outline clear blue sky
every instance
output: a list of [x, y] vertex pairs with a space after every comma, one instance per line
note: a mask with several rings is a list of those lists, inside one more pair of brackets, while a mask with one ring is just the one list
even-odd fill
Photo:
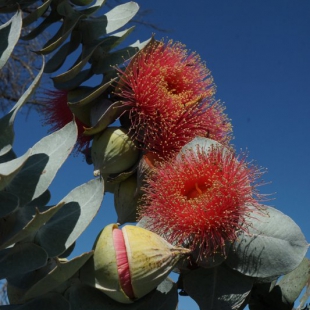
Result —
[[[262, 193], [274, 193], [274, 200], [268, 203], [293, 218], [310, 241], [309, 215], [310, 205], [310, 36], [310, 0], [243, 0], [195, 0], [189, 6], [189, 1], [145, 0], [139, 3], [142, 8], [153, 10], [145, 19], [171, 32], [164, 34], [157, 31], [156, 38], [167, 37], [185, 44], [190, 50], [197, 51], [212, 72], [217, 88], [217, 98], [225, 102], [228, 114], [232, 121], [235, 138], [233, 142], [237, 149], [248, 150], [250, 159], [255, 160], [258, 165], [268, 168], [268, 173], [264, 176], [264, 180], [272, 183], [260, 188]], [[72, 189], [92, 178], [92, 167], [83, 162], [81, 157], [75, 158], [71, 156], [61, 169], [51, 187], [53, 202], [57, 202]], [[20, 155], [46, 133], [46, 128], [41, 129], [41, 124], [36, 114], [32, 113], [25, 124], [25, 116], [19, 116], [15, 123], [16, 133], [15, 151]], [[113, 196], [106, 195], [100, 212], [92, 224], [78, 241], [74, 254], [77, 255], [91, 249], [95, 237], [100, 229], [107, 224], [117, 220], [113, 208]], [[130, 37], [133, 42], [138, 38], [142, 41], [148, 38], [154, 30], [137, 25], [137, 29]], [[179, 310], [194, 310], [198, 308], [182, 297]]]

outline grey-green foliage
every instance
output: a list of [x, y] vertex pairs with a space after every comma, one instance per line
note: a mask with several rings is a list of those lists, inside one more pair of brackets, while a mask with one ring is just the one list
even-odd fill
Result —
[[177, 289], [176, 284], [169, 279], [165, 279], [155, 290], [134, 303], [130, 304], [121, 304], [111, 299], [106, 295], [102, 293], [98, 290], [89, 286], [82, 284], [73, 285], [66, 291], [65, 296], [69, 299], [72, 309], [86, 310], [90, 309], [95, 310], [99, 310], [103, 309], [108, 310], [119, 310], [123, 309], [132, 310], [142, 310], [146, 309], [155, 310], [175, 310], [177, 306], [178, 300]]
[[[39, 50], [35, 52], [44, 55], [52, 54], [45, 68], [45, 72], [52, 73], [62, 67], [68, 57], [81, 46], [81, 52], [76, 61], [69, 70], [58, 75], [53, 78], [55, 86], [62, 89], [72, 89], [79, 86], [83, 82], [88, 79], [94, 74], [101, 74], [104, 76], [102, 84], [108, 82], [111, 76], [113, 70], [112, 66], [119, 65], [138, 51], [142, 44], [138, 41], [129, 46], [116, 50], [117, 46], [130, 34], [133, 29], [132, 27], [117, 33], [115, 32], [126, 24], [134, 17], [140, 7], [134, 2], [130, 2], [119, 5], [108, 12], [104, 14], [97, 14], [104, 4], [105, 0], [98, 0], [88, 5], [86, 0], [84, 6], [76, 5], [66, 0], [50, 0], [45, 2], [40, 6], [34, 7], [35, 0], [26, 2], [18, 1], [0, 1], [0, 12], [15, 11], [18, 3], [22, 11], [30, 7], [34, 10], [29, 14], [24, 14], [23, 25], [26, 31], [28, 26], [32, 25], [31, 31], [22, 37], [23, 40], [31, 40], [39, 35], [52, 25], [59, 28], [53, 37]], [[9, 47], [4, 51], [3, 56], [6, 60], [9, 52], [14, 46], [21, 30], [21, 12], [18, 12], [6, 26], [3, 31], [10, 31]], [[88, 62], [91, 68], [83, 69]], [[41, 22], [36, 26], [32, 26], [36, 22]], [[2, 43], [0, 52], [4, 47]]]
[[17, 11], [15, 15], [6, 23], [5, 24], [0, 26], [0, 37], [7, 37], [7, 40], [1, 40], [0, 43], [0, 69], [4, 66], [6, 62], [9, 58], [19, 38], [21, 32], [22, 24], [22, 15], [20, 11]]
[[[77, 138], [77, 129], [75, 123], [71, 122], [63, 128], [39, 141], [22, 156], [18, 158], [8, 158], [8, 161], [1, 163], [1, 197], [0, 240], [0, 278], [7, 278], [9, 296], [11, 303], [21, 303], [39, 296], [38, 302], [50, 295], [42, 297], [41, 296], [62, 285], [73, 276], [92, 254], [92, 252], [85, 253], [78, 257], [69, 261], [63, 258], [57, 257], [70, 248], [79, 236], [85, 229], [99, 210], [103, 196], [103, 185], [99, 179], [95, 179], [74, 189], [55, 206], [47, 206], [50, 196], [48, 192], [48, 188], [59, 169], [72, 150]], [[28, 305], [22, 306], [30, 309], [35, 301], [31, 301]], [[3, 141], [10, 141], [10, 137], [4, 136]], [[8, 126], [13, 125], [14, 118]], [[58, 298], [53, 303], [59, 302]]]
[[7, 115], [6, 115], [0, 119], [0, 128], [1, 132], [0, 141], [0, 156], [4, 155], [11, 150], [14, 139], [14, 131], [13, 126], [15, 118], [17, 113], [27, 101], [36, 88], [39, 84], [44, 68], [44, 58], [42, 67], [37, 76], [26, 91], [20, 98]]
[[236, 272], [229, 268], [224, 264], [213, 268], [199, 268], [190, 272], [184, 273], [183, 278], [183, 288], [197, 303], [201, 309], [227, 310], [232, 309], [238, 309], [250, 293], [254, 282], [254, 278], [247, 277], [240, 273]]
[[242, 234], [237, 240], [228, 255], [226, 262], [231, 268], [251, 277], [262, 278], [268, 278], [272, 277], [276, 278], [281, 275], [289, 272], [294, 269], [300, 264], [308, 249], [308, 245], [303, 234], [298, 226], [292, 219], [281, 212], [269, 206], [263, 214], [254, 214], [253, 217], [248, 219], [250, 226], [247, 232]]
[[[123, 112], [120, 102], [109, 100], [110, 87], [116, 76], [115, 65], [120, 65], [146, 44], [138, 41], [126, 47], [118, 48], [131, 32], [133, 28], [118, 31], [137, 13], [138, 4], [130, 2], [118, 6], [103, 15], [97, 14], [106, 1], [98, 0], [91, 4], [86, 0], [46, 0], [26, 16], [21, 12], [37, 1], [0, 0], [0, 12], [15, 12], [11, 20], [0, 28], [0, 68], [7, 61], [20, 36], [22, 25], [25, 29], [36, 21], [41, 20], [23, 39], [30, 40], [41, 34], [50, 25], [60, 24], [59, 31], [36, 53], [51, 56], [45, 65], [44, 56], [41, 70], [33, 82], [7, 115], [0, 118], [0, 277], [8, 280], [8, 293], [11, 304], [10, 309], [82, 309], [175, 310], [178, 302], [177, 289], [193, 298], [202, 310], [213, 309], [243, 309], [247, 302], [252, 309], [290, 309], [292, 305], [309, 279], [309, 260], [303, 259], [308, 248], [308, 244], [298, 226], [288, 217], [273, 208], [267, 208], [265, 212], [248, 219], [249, 226], [248, 231], [241, 233], [234, 244], [227, 244], [227, 257], [214, 255], [213, 261], [205, 260], [204, 269], [186, 261], [179, 266], [180, 277], [177, 285], [167, 278], [152, 292], [133, 304], [123, 305], [112, 300], [97, 289], [86, 286], [79, 278], [92, 255], [92, 250], [68, 260], [76, 241], [98, 212], [103, 198], [104, 186], [100, 179], [94, 179], [74, 189], [55, 205], [48, 205], [50, 198], [49, 186], [73, 148], [77, 139], [77, 128], [74, 120], [61, 129], [42, 139], [21, 156], [17, 157], [13, 150], [15, 116], [36, 89], [44, 72], [52, 73], [62, 68], [69, 56], [80, 47], [81, 53], [71, 68], [53, 78], [55, 88], [73, 90], [79, 88], [80, 94], [69, 103], [69, 107], [77, 117], [91, 107], [92, 126], [86, 130], [85, 134], [92, 135], [102, 131]], [[131, 189], [127, 183], [135, 177], [134, 170], [110, 178], [120, 222], [134, 220], [137, 202], [135, 182]], [[95, 74], [103, 75], [101, 83], [95, 87], [79, 87]], [[204, 138], [197, 138], [192, 144], [200, 143], [207, 151], [213, 143]], [[124, 196], [130, 199], [130, 212], [123, 209], [128, 203]], [[181, 150], [186, 152], [190, 144]], [[278, 277], [285, 274], [278, 282]]]
[[[0, 33], [3, 37], [0, 44], [0, 67], [5, 63], [18, 39], [23, 26], [23, 40], [28, 41], [38, 37], [48, 29], [58, 29], [55, 34], [35, 53], [42, 55], [48, 55], [48, 60], [44, 69], [44, 73], [62, 72], [52, 78], [55, 87], [64, 90], [74, 90], [95, 75], [101, 75], [101, 82], [97, 86], [92, 88], [91, 92], [87, 91], [80, 93], [79, 98], [76, 105], [72, 102], [70, 107], [74, 113], [78, 113], [81, 107], [81, 99], [88, 98], [82, 103], [92, 106], [96, 98], [102, 99], [107, 97], [107, 89], [112, 78], [116, 77], [117, 73], [115, 66], [120, 66], [147, 43], [138, 41], [128, 45], [124, 45], [124, 41], [132, 31], [133, 27], [118, 31], [132, 19], [138, 11], [139, 7], [137, 3], [130, 2], [119, 5], [104, 14], [103, 8], [106, 1], [102, 0], [91, 1], [85, 0], [78, 1], [58, 0], [47, 0], [40, 5], [33, 1], [0, 0], [0, 13], [18, 11], [11, 20], [0, 28]], [[72, 65], [72, 56], [76, 59]], [[67, 68], [69, 63], [71, 67]]]
[[[48, 304], [43, 308], [54, 307], [61, 308], [63, 304], [70, 305], [62, 296], [49, 292], [60, 286], [66, 286], [66, 281], [70, 279], [89, 258], [93, 252], [85, 253], [78, 257], [69, 261], [56, 257], [69, 249], [82, 232], [89, 224], [99, 210], [103, 196], [103, 184], [97, 179], [93, 180], [74, 189], [55, 206], [46, 206], [50, 197], [48, 189], [57, 172], [74, 147], [77, 137], [77, 129], [75, 123], [71, 122], [60, 130], [42, 139], [20, 157], [6, 156], [12, 149], [10, 148], [2, 157], [6, 157], [7, 161], [1, 160], [0, 169], [1, 174], [0, 203], [1, 214], [0, 223], [0, 278], [8, 278], [8, 292], [11, 303], [19, 304], [31, 299], [31, 301], [20, 307], [26, 309], [36, 309], [41, 305]], [[12, 135], [6, 135], [6, 131], [2, 132], [2, 140], [5, 145], [11, 145], [12, 140], [15, 111], [21, 107], [18, 103], [9, 114], [10, 118], [6, 124], [10, 127]], [[35, 88], [34, 83], [30, 88]]]
[[[278, 282], [276, 281], [264, 283], [259, 283], [255, 284], [249, 301], [250, 309], [259, 310], [266, 310], [270, 309], [277, 310], [292, 310], [294, 303], [309, 280], [310, 272], [310, 259], [304, 258], [301, 264], [295, 269], [289, 273], [280, 278]], [[301, 302], [300, 309], [305, 305]]]
[[[100, 0], [83, 8], [71, 4], [67, 1], [47, 0], [26, 16], [22, 12], [36, 1], [19, 2], [2, 0], [0, 6], [2, 12], [17, 11], [11, 20], [0, 28], [0, 63], [2, 67], [9, 58], [19, 38], [22, 26], [26, 27], [39, 19], [43, 21], [22, 39], [30, 40], [40, 34], [48, 26], [57, 22], [61, 22], [60, 30], [36, 53], [46, 55], [58, 49], [45, 65], [44, 57], [40, 72], [9, 113], [0, 118], [0, 277], [8, 280], [8, 294], [11, 305], [2, 308], [19, 309], [88, 309], [92, 307], [118, 309], [124, 307], [98, 291], [82, 284], [79, 279], [79, 270], [92, 255], [92, 250], [70, 260], [66, 258], [71, 252], [77, 239], [90, 223], [100, 208], [104, 191], [103, 183], [98, 179], [94, 179], [74, 189], [55, 205], [48, 205], [50, 198], [49, 186], [76, 143], [77, 137], [77, 128], [74, 120], [61, 129], [43, 138], [21, 156], [17, 157], [13, 151], [14, 137], [14, 123], [16, 115], [38, 86], [44, 72], [53, 72], [59, 69], [70, 54], [82, 44], [82, 52], [76, 63], [66, 72], [54, 78], [55, 86], [66, 89], [74, 89], [94, 74], [103, 74], [103, 83], [96, 88], [90, 88], [70, 105], [72, 110], [79, 114], [79, 107], [90, 104], [110, 87], [110, 79], [116, 74], [111, 65], [118, 65], [131, 56], [144, 45], [138, 42], [118, 50], [114, 49], [131, 33], [132, 28], [111, 34], [128, 22], [138, 10], [138, 5], [133, 2], [118, 6], [102, 16], [90, 18], [105, 2]], [[133, 309], [175, 309], [177, 304], [177, 287], [172, 281], [165, 280], [156, 290], [131, 307]], [[92, 66], [82, 71], [87, 62]], [[99, 117], [95, 123], [100, 121], [100, 130], [103, 126]], [[83, 1], [74, 1], [81, 5]]]
[[[57, 172], [74, 147], [77, 137], [77, 129], [75, 123], [71, 122], [60, 130], [42, 139], [20, 157], [16, 158], [12, 155], [0, 164], [1, 180], [0, 194], [2, 198], [0, 202], [1, 215], [0, 222], [0, 278], [8, 278], [10, 290], [19, 291], [18, 304], [25, 298], [36, 297], [58, 286], [71, 277], [93, 253], [86, 253], [77, 258], [67, 262], [63, 262], [55, 256], [62, 254], [70, 247], [89, 224], [99, 210], [103, 196], [103, 186], [100, 180], [96, 179], [80, 186], [73, 190], [55, 206], [47, 206], [50, 197], [48, 189]], [[7, 131], [1, 132], [3, 144], [11, 146], [15, 114], [22, 104], [18, 103], [8, 115], [10, 122], [6, 122], [12, 133], [11, 135], [6, 135]], [[29, 274], [37, 275], [39, 270], [42, 270], [42, 282], [49, 285], [41, 285], [41, 282], [34, 281]], [[33, 84], [30, 87], [31, 91], [37, 86]], [[21, 279], [28, 275], [27, 282]], [[37, 294], [38, 286], [41, 290]], [[55, 262], [52, 268], [51, 261]], [[14, 279], [11, 285], [10, 278]], [[10, 149], [2, 157], [9, 153]]]

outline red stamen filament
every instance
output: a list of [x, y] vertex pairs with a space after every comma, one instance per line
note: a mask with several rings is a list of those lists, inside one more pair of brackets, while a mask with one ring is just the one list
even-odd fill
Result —
[[202, 192], [200, 188], [199, 188], [197, 183], [195, 183], [195, 187], [200, 196], [202, 193]]

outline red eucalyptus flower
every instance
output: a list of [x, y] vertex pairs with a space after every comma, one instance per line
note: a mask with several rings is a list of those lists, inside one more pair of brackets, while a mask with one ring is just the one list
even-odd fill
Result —
[[[60, 129], [73, 120], [73, 115], [68, 105], [68, 91], [62, 90], [50, 90], [45, 93], [48, 97], [43, 100], [45, 105], [43, 110], [44, 124], [47, 125], [51, 125], [50, 132], [52, 132]], [[83, 135], [85, 124], [80, 121], [79, 119], [75, 118], [78, 130], [78, 137], [75, 149], [76, 152], [80, 152], [84, 150], [88, 145], [92, 137]]]
[[198, 55], [193, 53], [189, 54], [184, 45], [170, 41], [167, 43], [152, 41], [148, 46], [136, 55], [122, 74], [118, 89], [124, 105], [128, 107], [131, 122], [130, 131], [133, 138], [141, 144], [141, 148], [148, 152], [154, 153], [156, 158], [167, 159], [180, 150], [182, 146], [197, 136], [210, 137], [222, 143], [227, 143], [230, 138], [231, 126], [227, 117], [223, 112], [224, 109], [219, 102], [214, 103], [215, 86], [209, 71]]
[[127, 100], [123, 102], [131, 108], [131, 113], [142, 113], [148, 116], [152, 115], [156, 116], [159, 110], [163, 117], [169, 117], [177, 111], [181, 112], [184, 107], [192, 105], [200, 99], [205, 98], [211, 98], [215, 93], [215, 86], [209, 70], [206, 68], [205, 64], [200, 61], [200, 57], [194, 53], [188, 54], [185, 46], [178, 42], [174, 43], [170, 40], [167, 44], [153, 40], [141, 51], [136, 55], [130, 63], [121, 79], [121, 83], [128, 84], [122, 92], [122, 94]]
[[254, 183], [260, 174], [258, 169], [247, 164], [244, 158], [238, 158], [226, 148], [212, 145], [208, 153], [197, 146], [197, 150], [189, 150], [175, 160], [163, 163], [156, 168], [154, 173], [148, 178], [144, 196], [145, 206], [141, 208], [139, 213], [141, 217], [145, 216], [149, 218], [148, 229], [165, 237], [169, 242], [180, 245], [187, 244], [193, 250], [198, 248], [201, 257], [207, 257], [219, 253], [225, 255], [225, 243], [236, 239], [240, 230], [247, 231], [247, 218], [254, 211], [262, 208], [257, 200], [259, 196], [256, 192]]

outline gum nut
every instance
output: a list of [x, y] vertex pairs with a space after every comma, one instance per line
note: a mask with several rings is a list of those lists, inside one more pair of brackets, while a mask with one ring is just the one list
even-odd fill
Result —
[[118, 223], [122, 224], [130, 222], [135, 222], [137, 218], [137, 208], [139, 199], [142, 196], [137, 194], [137, 175], [135, 174], [121, 182], [115, 185], [114, 190], [114, 202], [115, 210], [118, 216], [117, 221]]
[[95, 245], [94, 256], [95, 281], [97, 287], [113, 299], [122, 303], [130, 303], [142, 297], [157, 287], [168, 275], [180, 258], [190, 253], [188, 249], [173, 246], [161, 237], [154, 233], [140, 227], [127, 225], [119, 229], [117, 224], [109, 224], [101, 233]]
[[98, 134], [94, 136], [93, 144], [92, 145], [91, 154], [94, 166], [94, 175], [98, 175], [99, 173], [106, 174], [120, 173], [128, 169], [132, 166], [138, 161], [139, 155], [139, 151], [136, 147], [134, 143], [131, 139], [127, 134], [127, 130], [122, 128], [114, 127], [107, 127], [103, 132]]

